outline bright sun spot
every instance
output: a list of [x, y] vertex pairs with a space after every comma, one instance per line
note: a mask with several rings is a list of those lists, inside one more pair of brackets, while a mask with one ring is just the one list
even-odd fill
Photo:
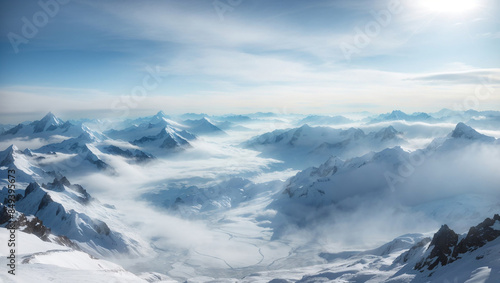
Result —
[[465, 13], [474, 10], [478, 5], [478, 0], [422, 0], [420, 3], [427, 9], [432, 12], [440, 13], [459, 14]]

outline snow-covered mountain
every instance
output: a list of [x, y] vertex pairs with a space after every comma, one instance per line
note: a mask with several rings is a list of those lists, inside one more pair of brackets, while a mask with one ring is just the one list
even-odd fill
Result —
[[[476, 159], [464, 159], [463, 155], [469, 156], [484, 156], [488, 150], [495, 150], [500, 153], [500, 146], [495, 139], [478, 133], [463, 123], [459, 123], [456, 127], [447, 137], [437, 139], [426, 148], [412, 152], [407, 152], [400, 147], [388, 148], [378, 152], [372, 152], [359, 157], [344, 160], [337, 157], [332, 157], [318, 167], [310, 167], [298, 173], [286, 182], [283, 193], [270, 206], [293, 218], [301, 219], [305, 210], [313, 211], [319, 207], [340, 206], [350, 202], [351, 198], [359, 198], [357, 203], [370, 199], [383, 199], [387, 197], [412, 205], [417, 205], [422, 191], [422, 186], [426, 186], [425, 190], [436, 190], [434, 199], [445, 198], [462, 191], [466, 194], [469, 183], [441, 182], [435, 181], [435, 172], [434, 167], [442, 167], [440, 173], [452, 176], [456, 179], [465, 174], [470, 174], [474, 168], [480, 168], [483, 164], [483, 157]], [[500, 182], [499, 178], [489, 175], [490, 169], [486, 169], [491, 180], [485, 180], [480, 177], [468, 177], [466, 182], [484, 182], [480, 192], [494, 192], [495, 182]], [[294, 209], [298, 206], [303, 207], [301, 211]], [[431, 201], [432, 196], [422, 201]], [[436, 207], [425, 207], [434, 211]], [[456, 201], [449, 204], [457, 205]], [[471, 209], [471, 213], [478, 210]], [[482, 174], [487, 174], [485, 169]]]
[[[296, 282], [495, 282], [499, 280], [500, 218], [484, 219], [500, 212], [500, 174], [500, 144], [496, 111], [444, 111], [409, 114], [397, 111], [363, 120], [367, 116], [327, 116], [265, 113], [213, 116], [204, 115], [168, 116], [162, 111], [150, 116], [123, 120], [87, 119], [65, 122], [51, 114], [38, 121], [21, 123], [18, 129], [0, 137], [0, 225], [0, 240], [9, 236], [5, 228], [10, 216], [5, 208], [9, 168], [16, 170], [16, 213], [13, 219], [20, 239], [18, 283], [49, 276], [55, 282], [81, 281], [110, 282]], [[324, 125], [346, 124], [351, 128], [338, 129]], [[1, 263], [5, 265], [5, 250], [0, 249]], [[0, 274], [0, 281], [12, 279]], [[70, 179], [85, 186], [71, 184]], [[229, 129], [227, 137], [221, 130]], [[224, 136], [209, 136], [218, 132]]]
[[382, 114], [370, 120], [371, 123], [375, 123], [387, 121], [395, 121], [399, 120], [410, 121], [420, 121], [431, 122], [435, 121], [433, 117], [426, 113], [419, 113], [407, 114], [399, 110], [395, 110], [390, 113]]
[[310, 167], [298, 173], [287, 181], [284, 190], [283, 195], [277, 200], [276, 205], [285, 209], [289, 208], [292, 209], [293, 205], [285, 204], [281, 202], [291, 202], [314, 207], [328, 205], [335, 203], [354, 195], [363, 194], [381, 193], [386, 192], [390, 189], [388, 186], [384, 173], [389, 170], [397, 169], [401, 161], [409, 157], [409, 153], [405, 151], [400, 147], [394, 147], [375, 153], [369, 153], [360, 157], [349, 159], [345, 161], [336, 157], [331, 157], [324, 163], [317, 167]]
[[35, 138], [44, 138], [46, 139], [54, 135], [59, 135], [67, 137], [74, 137], [80, 135], [82, 132], [82, 125], [74, 125], [67, 121], [65, 122], [54, 115], [53, 113], [49, 112], [40, 120], [35, 121], [28, 124], [21, 123], [14, 127], [7, 130], [0, 135], [0, 140], [5, 140], [22, 137]]
[[398, 131], [394, 127], [390, 126], [377, 131], [366, 134], [362, 131], [363, 130], [351, 128], [340, 134], [346, 136], [346, 139], [339, 142], [325, 142], [315, 148], [312, 152], [314, 154], [326, 156], [331, 155], [346, 158], [354, 156], [358, 156], [368, 152], [369, 151], [378, 151], [388, 147], [407, 144], [403, 137], [403, 133]]
[[[20, 196], [16, 203], [16, 210], [22, 213], [27, 217], [36, 217], [41, 220], [46, 227], [50, 228], [52, 234], [66, 237], [76, 244], [84, 251], [96, 256], [107, 256], [125, 254], [132, 256], [139, 256], [151, 252], [150, 246], [127, 228], [119, 221], [115, 211], [92, 197], [84, 188], [79, 185], [70, 183], [66, 177], [55, 178], [52, 183], [43, 184], [31, 183], [23, 190], [15, 190]], [[7, 199], [8, 191], [5, 186], [0, 192], [0, 200]]]
[[205, 117], [198, 120], [186, 120], [181, 123], [185, 125], [186, 125], [185, 129], [192, 133], [196, 134], [197, 135], [225, 135], [226, 133], [218, 127], [213, 124], [208, 118]]
[[456, 282], [495, 282], [500, 280], [500, 258], [497, 253], [500, 253], [500, 215], [495, 214], [493, 218], [488, 218], [479, 224], [469, 229], [468, 233], [461, 235], [457, 234], [446, 225], [443, 225], [434, 235], [430, 241], [428, 240], [419, 243], [406, 252], [402, 254], [395, 261], [396, 265], [404, 264], [404, 267], [400, 270], [391, 278], [390, 282], [405, 282], [409, 276], [413, 279], [411, 282], [426, 282], [426, 280], [432, 280], [432, 282], [443, 282], [452, 278]]
[[6, 131], [14, 127], [14, 125], [6, 124], [0, 124], [0, 135], [4, 133]]
[[158, 134], [150, 136], [145, 136], [139, 139], [137, 139], [131, 142], [132, 144], [151, 150], [155, 149], [159, 149], [163, 150], [167, 153], [170, 152], [174, 152], [192, 147], [189, 141], [179, 134], [178, 135], [177, 131], [170, 127], [166, 127], [162, 128]]
[[381, 282], [404, 283], [445, 282], [498, 282], [500, 278], [500, 259], [498, 255], [500, 251], [500, 217], [497, 213], [493, 218], [488, 218], [478, 225], [470, 228], [468, 233], [461, 235], [457, 234], [445, 225], [433, 235], [417, 234], [404, 235], [373, 250], [353, 252], [331, 253], [323, 253], [319, 255], [327, 261], [320, 265], [294, 269], [293, 273], [289, 270], [282, 270], [256, 273], [246, 278], [242, 282], [262, 281], [273, 282], [300, 282], [304, 283], [335, 282]]
[[311, 127], [306, 124], [298, 128], [287, 130], [278, 130], [255, 137], [244, 143], [243, 146], [262, 152], [263, 156], [268, 156], [286, 161], [286, 165], [301, 169], [322, 162], [332, 155], [344, 158], [348, 158], [365, 154], [371, 151], [377, 151], [386, 148], [405, 144], [402, 133], [397, 131], [391, 126], [382, 129], [377, 132], [371, 132], [367, 134], [361, 129], [350, 128], [346, 130], [330, 128], [331, 127]]
[[118, 156], [125, 159], [129, 163], [143, 163], [156, 159], [153, 155], [140, 150], [127, 145], [118, 143], [115, 145], [108, 139], [94, 135], [92, 132], [86, 131], [76, 138], [70, 138], [59, 143], [49, 144], [34, 150], [26, 149], [23, 151], [19, 150], [15, 145], [12, 145], [0, 153], [0, 172], [6, 172], [10, 169], [14, 169], [19, 182], [27, 183], [34, 182], [42, 182], [48, 177], [60, 176], [60, 174], [80, 172], [99, 172], [116, 173], [113, 167], [109, 165], [106, 161], [111, 156]]
[[471, 127], [461, 122], [456, 125], [454, 130], [445, 137], [433, 140], [425, 150], [426, 151], [441, 151], [441, 152], [454, 150], [458, 150], [476, 143], [498, 145], [499, 141], [493, 137], [487, 136], [479, 133]]
[[[194, 135], [180, 128], [187, 127], [170, 119], [162, 112], [147, 118], [144, 122], [137, 124], [133, 124], [133, 125], [121, 130], [111, 130], [104, 133], [111, 138], [130, 142], [147, 136], [153, 136], [157, 134], [162, 130], [168, 127], [170, 131], [174, 131], [177, 135], [181, 136], [187, 140], [191, 140], [196, 138]], [[145, 119], [140, 119], [141, 122]]]
[[[69, 164], [75, 164], [72, 166], [81, 168], [89, 165], [98, 169], [99, 170], [113, 170], [108, 164], [101, 159], [102, 152], [93, 144], [98, 143], [103, 141], [102, 137], [96, 136], [91, 131], [87, 131], [75, 138], [71, 138], [59, 143], [46, 145], [32, 152], [41, 153], [48, 155], [55, 155], [55, 157], [61, 156], [61, 160]], [[50, 166], [50, 162], [45, 164]]]
[[147, 152], [151, 152], [156, 155], [163, 155], [167, 153], [177, 152], [191, 147], [190, 141], [196, 139], [195, 135], [183, 129], [188, 128], [189, 127], [168, 119], [164, 113], [160, 111], [159, 113], [152, 117], [148, 118], [148, 121], [137, 125], [133, 125], [122, 130], [111, 130], [106, 132], [106, 135], [112, 138], [128, 142], [142, 149]]
[[29, 149], [22, 151], [18, 149], [16, 145], [11, 145], [5, 150], [0, 152], [0, 173], [3, 176], [7, 176], [8, 170], [15, 170], [18, 182], [28, 183], [35, 181], [39, 181], [48, 175], [47, 172], [37, 166], [32, 153]]

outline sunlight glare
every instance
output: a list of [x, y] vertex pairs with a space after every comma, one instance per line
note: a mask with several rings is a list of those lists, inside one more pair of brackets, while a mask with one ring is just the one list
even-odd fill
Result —
[[440, 13], [455, 14], [460, 14], [468, 12], [474, 10], [478, 5], [478, 0], [422, 0], [421, 2], [423, 6], [427, 9], [432, 12]]

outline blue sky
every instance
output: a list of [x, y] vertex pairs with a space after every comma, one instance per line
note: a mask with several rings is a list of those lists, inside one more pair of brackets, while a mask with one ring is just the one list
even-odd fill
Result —
[[[500, 109], [499, 87], [500, 81], [500, 2], [492, 0], [442, 0], [400, 1], [396, 0], [284, 1], [255, 0], [185, 1], [84, 1], [41, 0], [49, 9], [45, 9], [36, 1], [2, 1], [0, 9], [0, 96], [3, 106], [0, 115], [3, 123], [52, 111], [70, 119], [87, 116], [139, 115], [162, 110], [174, 114], [186, 112], [223, 113], [245, 113], [259, 111], [310, 113], [336, 113], [356, 111], [386, 112], [396, 108], [406, 111], [432, 111], [464, 105], [479, 109]], [[26, 21], [38, 30], [29, 34]], [[486, 88], [491, 95], [478, 96]]]

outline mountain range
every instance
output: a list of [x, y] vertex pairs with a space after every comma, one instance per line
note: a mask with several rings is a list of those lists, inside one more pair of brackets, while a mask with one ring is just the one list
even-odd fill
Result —
[[[87, 119], [64, 121], [50, 112], [39, 120], [7, 126], [0, 132], [0, 187], [0, 228], [14, 222], [22, 248], [18, 252], [20, 273], [15, 282], [30, 282], [38, 278], [52, 278], [56, 282], [110, 282], [446, 282], [498, 282], [500, 272], [500, 216], [499, 176], [500, 144], [497, 128], [498, 111], [455, 111], [445, 109], [435, 113], [406, 113], [397, 111], [355, 119], [355, 115], [305, 115], [265, 113], [211, 116], [205, 114], [167, 115], [161, 111], [154, 115], [117, 121]], [[7, 212], [9, 170], [15, 170], [16, 212], [12, 219]], [[8, 229], [0, 229], [0, 240], [9, 238]], [[0, 280], [11, 280], [4, 274], [0, 274]], [[6, 257], [2, 254], [0, 264], [6, 264]]]

